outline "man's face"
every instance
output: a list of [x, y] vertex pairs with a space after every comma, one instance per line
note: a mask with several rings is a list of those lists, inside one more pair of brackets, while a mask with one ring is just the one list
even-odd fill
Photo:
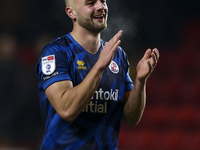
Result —
[[77, 8], [76, 12], [77, 16], [76, 15], [76, 20], [79, 25], [87, 30], [95, 33], [99, 33], [107, 27], [107, 22], [108, 8], [106, 2], [106, 0], [77, 0]]

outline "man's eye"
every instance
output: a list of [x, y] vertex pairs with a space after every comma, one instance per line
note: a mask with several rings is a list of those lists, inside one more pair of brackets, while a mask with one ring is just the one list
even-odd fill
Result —
[[[95, 5], [96, 1], [90, 1], [86, 4], [89, 5]], [[102, 0], [101, 2], [102, 4], [106, 4], [106, 0]]]
[[96, 3], [94, 1], [90, 1], [86, 4], [89, 5], [94, 5]]
[[106, 0], [102, 0], [102, 2], [101, 0], [102, 4], [106, 4]]
[[95, 3], [94, 2], [90, 2], [90, 3], [87, 4], [89, 5], [94, 5]]

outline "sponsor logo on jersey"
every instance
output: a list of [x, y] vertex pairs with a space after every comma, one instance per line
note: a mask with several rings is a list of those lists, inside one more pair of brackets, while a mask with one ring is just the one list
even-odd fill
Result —
[[55, 70], [56, 66], [55, 68], [56, 64], [55, 66], [55, 55], [51, 55], [43, 57], [42, 56], [41, 62], [42, 66], [42, 70], [43, 74], [47, 75], [51, 75]]
[[100, 113], [107, 113], [107, 109], [108, 111], [107, 106], [107, 102], [101, 103], [100, 103], [97, 101], [90, 101], [87, 106], [83, 109], [83, 112]]
[[99, 90], [100, 91], [95, 91], [94, 95], [93, 95], [92, 99], [101, 100], [108, 100], [117, 101], [118, 99], [118, 89], [114, 89], [116, 90], [114, 92], [112, 88], [110, 91], [103, 91], [101, 87]]
[[101, 87], [97, 92], [96, 90], [92, 98], [91, 97], [91, 101], [88, 104], [83, 110], [83, 112], [100, 113], [107, 113], [108, 110], [107, 103], [109, 100], [112, 101], [117, 101], [118, 99], [118, 89], [113, 90], [112, 88], [110, 91], [103, 91], [103, 90]]
[[81, 61], [79, 60], [77, 61], [78, 67], [78, 69], [86, 70], [85, 61], [84, 63], [81, 59]]
[[116, 62], [112, 61], [111, 62], [109, 66], [110, 71], [114, 73], [115, 74], [117, 74], [119, 72], [119, 68]]

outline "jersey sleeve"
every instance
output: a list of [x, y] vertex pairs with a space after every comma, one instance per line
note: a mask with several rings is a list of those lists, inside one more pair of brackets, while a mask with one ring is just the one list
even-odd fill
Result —
[[129, 71], [129, 65], [130, 67], [127, 54], [122, 50], [124, 62], [125, 68], [125, 91], [124, 92], [130, 91], [133, 87], [133, 82], [130, 76]]
[[129, 68], [129, 64], [128, 60], [126, 60], [127, 66], [125, 80], [125, 92], [130, 91], [133, 87], [133, 82], [131, 78], [130, 79]]
[[70, 57], [68, 57], [68, 55], [66, 51], [64, 51], [64, 47], [56, 45], [50, 44], [48, 44], [42, 51], [40, 58], [36, 66], [36, 73], [39, 78], [41, 85], [44, 90], [53, 83], [65, 80], [71, 80], [69, 69], [70, 61]]

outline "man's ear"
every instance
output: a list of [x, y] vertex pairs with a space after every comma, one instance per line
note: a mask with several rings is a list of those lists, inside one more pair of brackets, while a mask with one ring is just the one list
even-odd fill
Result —
[[75, 12], [72, 7], [68, 7], [68, 5], [65, 10], [68, 16], [73, 20], [77, 19], [76, 18], [76, 16]]

